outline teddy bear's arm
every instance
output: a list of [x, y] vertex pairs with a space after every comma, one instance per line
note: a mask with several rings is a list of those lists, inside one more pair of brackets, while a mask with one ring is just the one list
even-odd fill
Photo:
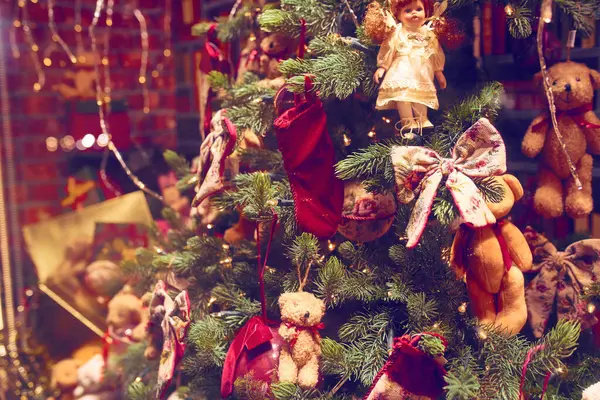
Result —
[[279, 333], [283, 338], [284, 340], [288, 341], [292, 339], [296, 334], [296, 331], [294, 327], [289, 327], [284, 323], [280, 324]]
[[[588, 152], [596, 155], [600, 154], [600, 128], [595, 128], [584, 128], [584, 133], [586, 137]], [[584, 120], [589, 123], [596, 125], [600, 125], [600, 120], [593, 111], [588, 111], [584, 116]]]
[[548, 121], [546, 115], [540, 115], [533, 120], [524, 137], [522, 143], [522, 152], [528, 157], [532, 158], [537, 156], [543, 148], [549, 127]]
[[454, 271], [458, 280], [460, 280], [464, 278], [466, 271], [466, 267], [464, 257], [464, 253], [468, 244], [467, 241], [467, 236], [464, 231], [464, 229], [460, 227], [457, 231], [455, 235], [451, 249], [450, 256], [450, 266]]

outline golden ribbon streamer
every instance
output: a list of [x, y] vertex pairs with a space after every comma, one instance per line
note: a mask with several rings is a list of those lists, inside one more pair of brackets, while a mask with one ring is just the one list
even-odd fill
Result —
[[537, 36], [537, 50], [543, 79], [544, 91], [548, 101], [551, 119], [555, 134], [569, 165], [570, 172], [575, 182], [576, 187], [580, 190], [582, 190], [582, 185], [577, 173], [576, 167], [567, 151], [565, 142], [564, 141], [557, 122], [556, 109], [552, 88], [543, 52], [543, 36], [545, 24], [550, 23], [552, 19], [552, 0], [543, 0], [541, 8]]
[[49, 28], [52, 34], [52, 40], [59, 43], [59, 44], [63, 49], [69, 58], [74, 65], [77, 61], [77, 59], [69, 47], [59, 34], [56, 28], [56, 24], [54, 14], [54, 0], [48, 0], [48, 10]]
[[[104, 107], [104, 103], [102, 99], [102, 90], [100, 84], [99, 79], [96, 79], [96, 97], [100, 121], [100, 125], [102, 132], [109, 140], [107, 148], [113, 153], [130, 179], [140, 190], [164, 203], [163, 197], [150, 189], [129, 169], [122, 156], [112, 141], [109, 132], [109, 128], [108, 123], [105, 117]], [[104, 0], [97, 0], [93, 16], [92, 22], [89, 29], [89, 35], [93, 54], [98, 55], [97, 40], [95, 32], [102, 9], [104, 5]], [[95, 76], [99, 76], [99, 60], [95, 56], [94, 65]], [[105, 172], [101, 172], [101, 177], [106, 185], [107, 181]], [[113, 186], [109, 184], [109, 188]], [[146, 40], [147, 42], [147, 33]]]
[[133, 13], [139, 23], [140, 27], [141, 42], [142, 48], [141, 63], [139, 75], [138, 79], [140, 84], [142, 85], [143, 103], [143, 112], [148, 114], [150, 110], [149, 105], [149, 98], [148, 85], [146, 73], [147, 73], [148, 55], [149, 47], [147, 26], [145, 18], [142, 13], [139, 9], [135, 9]]

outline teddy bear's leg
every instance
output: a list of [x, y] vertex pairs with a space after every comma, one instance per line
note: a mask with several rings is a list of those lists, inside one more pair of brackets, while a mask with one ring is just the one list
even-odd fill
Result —
[[534, 207], [537, 212], [544, 217], [549, 218], [555, 218], [561, 215], [564, 211], [563, 192], [563, 186], [561, 181], [550, 169], [541, 167], [539, 173], [538, 187], [534, 196]]
[[282, 347], [280, 354], [278, 370], [279, 381], [282, 382], [296, 383], [298, 379], [298, 369], [288, 350]]
[[495, 325], [502, 329], [509, 336], [513, 336], [520, 332], [526, 323], [528, 314], [524, 291], [524, 277], [522, 272], [517, 268], [513, 267], [508, 271], [503, 280], [502, 284], [502, 288], [498, 296], [498, 312]]
[[301, 388], [305, 389], [312, 388], [316, 387], [318, 381], [319, 373], [319, 367], [318, 356], [315, 354], [313, 354], [306, 364], [301, 368], [298, 374], [298, 383]]
[[580, 190], [576, 187], [573, 177], [569, 178], [566, 185], [566, 195], [565, 208], [568, 215], [573, 218], [579, 218], [588, 215], [593, 209], [592, 186], [592, 179], [593, 159], [591, 155], [585, 154], [581, 159], [577, 166], [577, 173], [582, 185], [582, 190]]
[[478, 282], [471, 273], [467, 273], [467, 287], [471, 310], [475, 316], [479, 321], [480, 324], [485, 325], [493, 324], [495, 322], [497, 314], [496, 309], [496, 304], [494, 295], [486, 291]]

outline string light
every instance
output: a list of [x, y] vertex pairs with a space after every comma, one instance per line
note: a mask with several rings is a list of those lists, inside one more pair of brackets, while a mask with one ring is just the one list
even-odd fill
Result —
[[[77, 61], [77, 59], [69, 47], [66, 43], [61, 37], [57, 31], [54, 13], [54, 0], [48, 0], [48, 10], [49, 28], [52, 34], [52, 39], [60, 45], [67, 55], [72, 63], [75, 64]], [[43, 63], [47, 66], [49, 66], [52, 64], [46, 64], [46, 58]]]
[[478, 333], [477, 333], [479, 338], [482, 340], [487, 340], [488, 336], [486, 332], [483, 329], [479, 328]]
[[134, 15], [138, 21], [140, 26], [141, 43], [142, 47], [141, 63], [138, 80], [142, 85], [143, 107], [143, 112], [148, 114], [149, 110], [149, 95], [147, 81], [146, 77], [148, 58], [148, 53], [149, 47], [147, 26], [145, 18], [142, 13], [139, 9], [134, 9]]
[[343, 136], [343, 140], [344, 144], [346, 147], [350, 146], [351, 142], [351, 140], [345, 133]]
[[464, 314], [467, 310], [467, 303], [465, 302], [461, 304], [458, 309], [459, 312]]
[[[147, 188], [145, 184], [129, 169], [122, 156], [112, 141], [109, 142], [106, 148], [114, 154], [122, 168], [126, 173], [132, 182], [141, 190], [160, 201], [164, 204], [164, 200], [161, 195]], [[93, 54], [98, 55], [97, 42], [95, 32], [102, 9], [104, 5], [104, 0], [97, 0], [93, 16], [92, 22], [89, 29], [89, 35]], [[102, 105], [102, 94], [99, 79], [96, 79], [96, 94], [97, 104], [99, 104], [98, 111], [100, 121], [100, 125], [102, 133], [110, 137], [108, 124], [105, 118], [104, 108]], [[109, 153], [105, 153], [102, 163], [100, 174], [103, 181], [112, 191], [117, 192], [106, 176], [106, 164]], [[100, 62], [96, 56], [93, 63], [96, 76], [99, 76], [99, 66]]]
[[384, 122], [389, 124], [391, 121], [390, 119], [386, 117], [382, 117], [382, 119]]
[[504, 9], [506, 16], [511, 17], [514, 15], [515, 11], [515, 10], [512, 4], [511, 5], [510, 3], [506, 5]]
[[594, 314], [596, 310], [596, 307], [594, 303], [589, 303], [587, 306], [587, 310], [589, 314]]
[[368, 132], [367, 136], [371, 138], [375, 137], [376, 136], [376, 132], [373, 130], [372, 130]]
[[335, 250], [336, 246], [336, 244], [330, 240], [328, 240], [328, 248], [330, 252], [333, 252]]
[[547, 24], [551, 23], [552, 19], [552, 0], [543, 0], [542, 3], [540, 11], [540, 16], [542, 21]]
[[48, 151], [53, 152], [57, 150], [58, 148], [58, 140], [54, 137], [48, 137], [46, 140], [46, 146]]

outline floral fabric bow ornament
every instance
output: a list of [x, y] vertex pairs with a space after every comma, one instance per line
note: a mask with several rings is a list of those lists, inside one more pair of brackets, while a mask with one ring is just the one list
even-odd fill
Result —
[[174, 375], [176, 366], [183, 356], [186, 346], [185, 339], [190, 321], [190, 315], [191, 307], [187, 291], [183, 291], [178, 294], [174, 301], [168, 294], [166, 285], [162, 280], [157, 282], [150, 304], [151, 321], [154, 315], [164, 315], [161, 325], [164, 341], [159, 366], [156, 393], [157, 399], [162, 399], [166, 392]]
[[588, 313], [581, 296], [584, 289], [589, 286], [600, 278], [600, 239], [591, 239], [575, 242], [561, 252], [545, 237], [528, 227], [524, 234], [532, 250], [534, 258], [534, 267], [531, 271], [538, 271], [538, 275], [533, 279], [525, 291], [527, 305], [529, 315], [528, 320], [534, 334], [538, 338], [542, 337], [549, 321], [550, 316], [556, 303], [557, 320], [564, 319], [574, 319], [580, 321], [584, 329], [593, 325], [598, 321], [593, 315]]
[[197, 174], [198, 184], [196, 188], [196, 194], [192, 206], [199, 207], [205, 199], [223, 190], [224, 186], [224, 181], [225, 163], [228, 156], [234, 151], [237, 138], [236, 128], [225, 116], [225, 110], [219, 110], [214, 116], [211, 121], [211, 131], [202, 144], [200, 150], [200, 159]]
[[458, 140], [452, 152], [452, 158], [443, 158], [433, 150], [418, 146], [397, 146], [392, 149], [391, 156], [394, 169], [397, 188], [397, 198], [400, 203], [406, 204], [417, 198], [407, 227], [408, 249], [416, 246], [425, 228], [438, 188], [445, 176], [446, 178], [445, 186], [450, 192], [464, 222], [474, 227], [481, 227], [495, 223], [496, 219], [485, 203], [483, 196], [473, 181], [473, 178], [485, 178], [490, 176], [503, 174], [506, 170], [506, 150], [501, 135], [487, 119], [482, 118], [467, 130]]

